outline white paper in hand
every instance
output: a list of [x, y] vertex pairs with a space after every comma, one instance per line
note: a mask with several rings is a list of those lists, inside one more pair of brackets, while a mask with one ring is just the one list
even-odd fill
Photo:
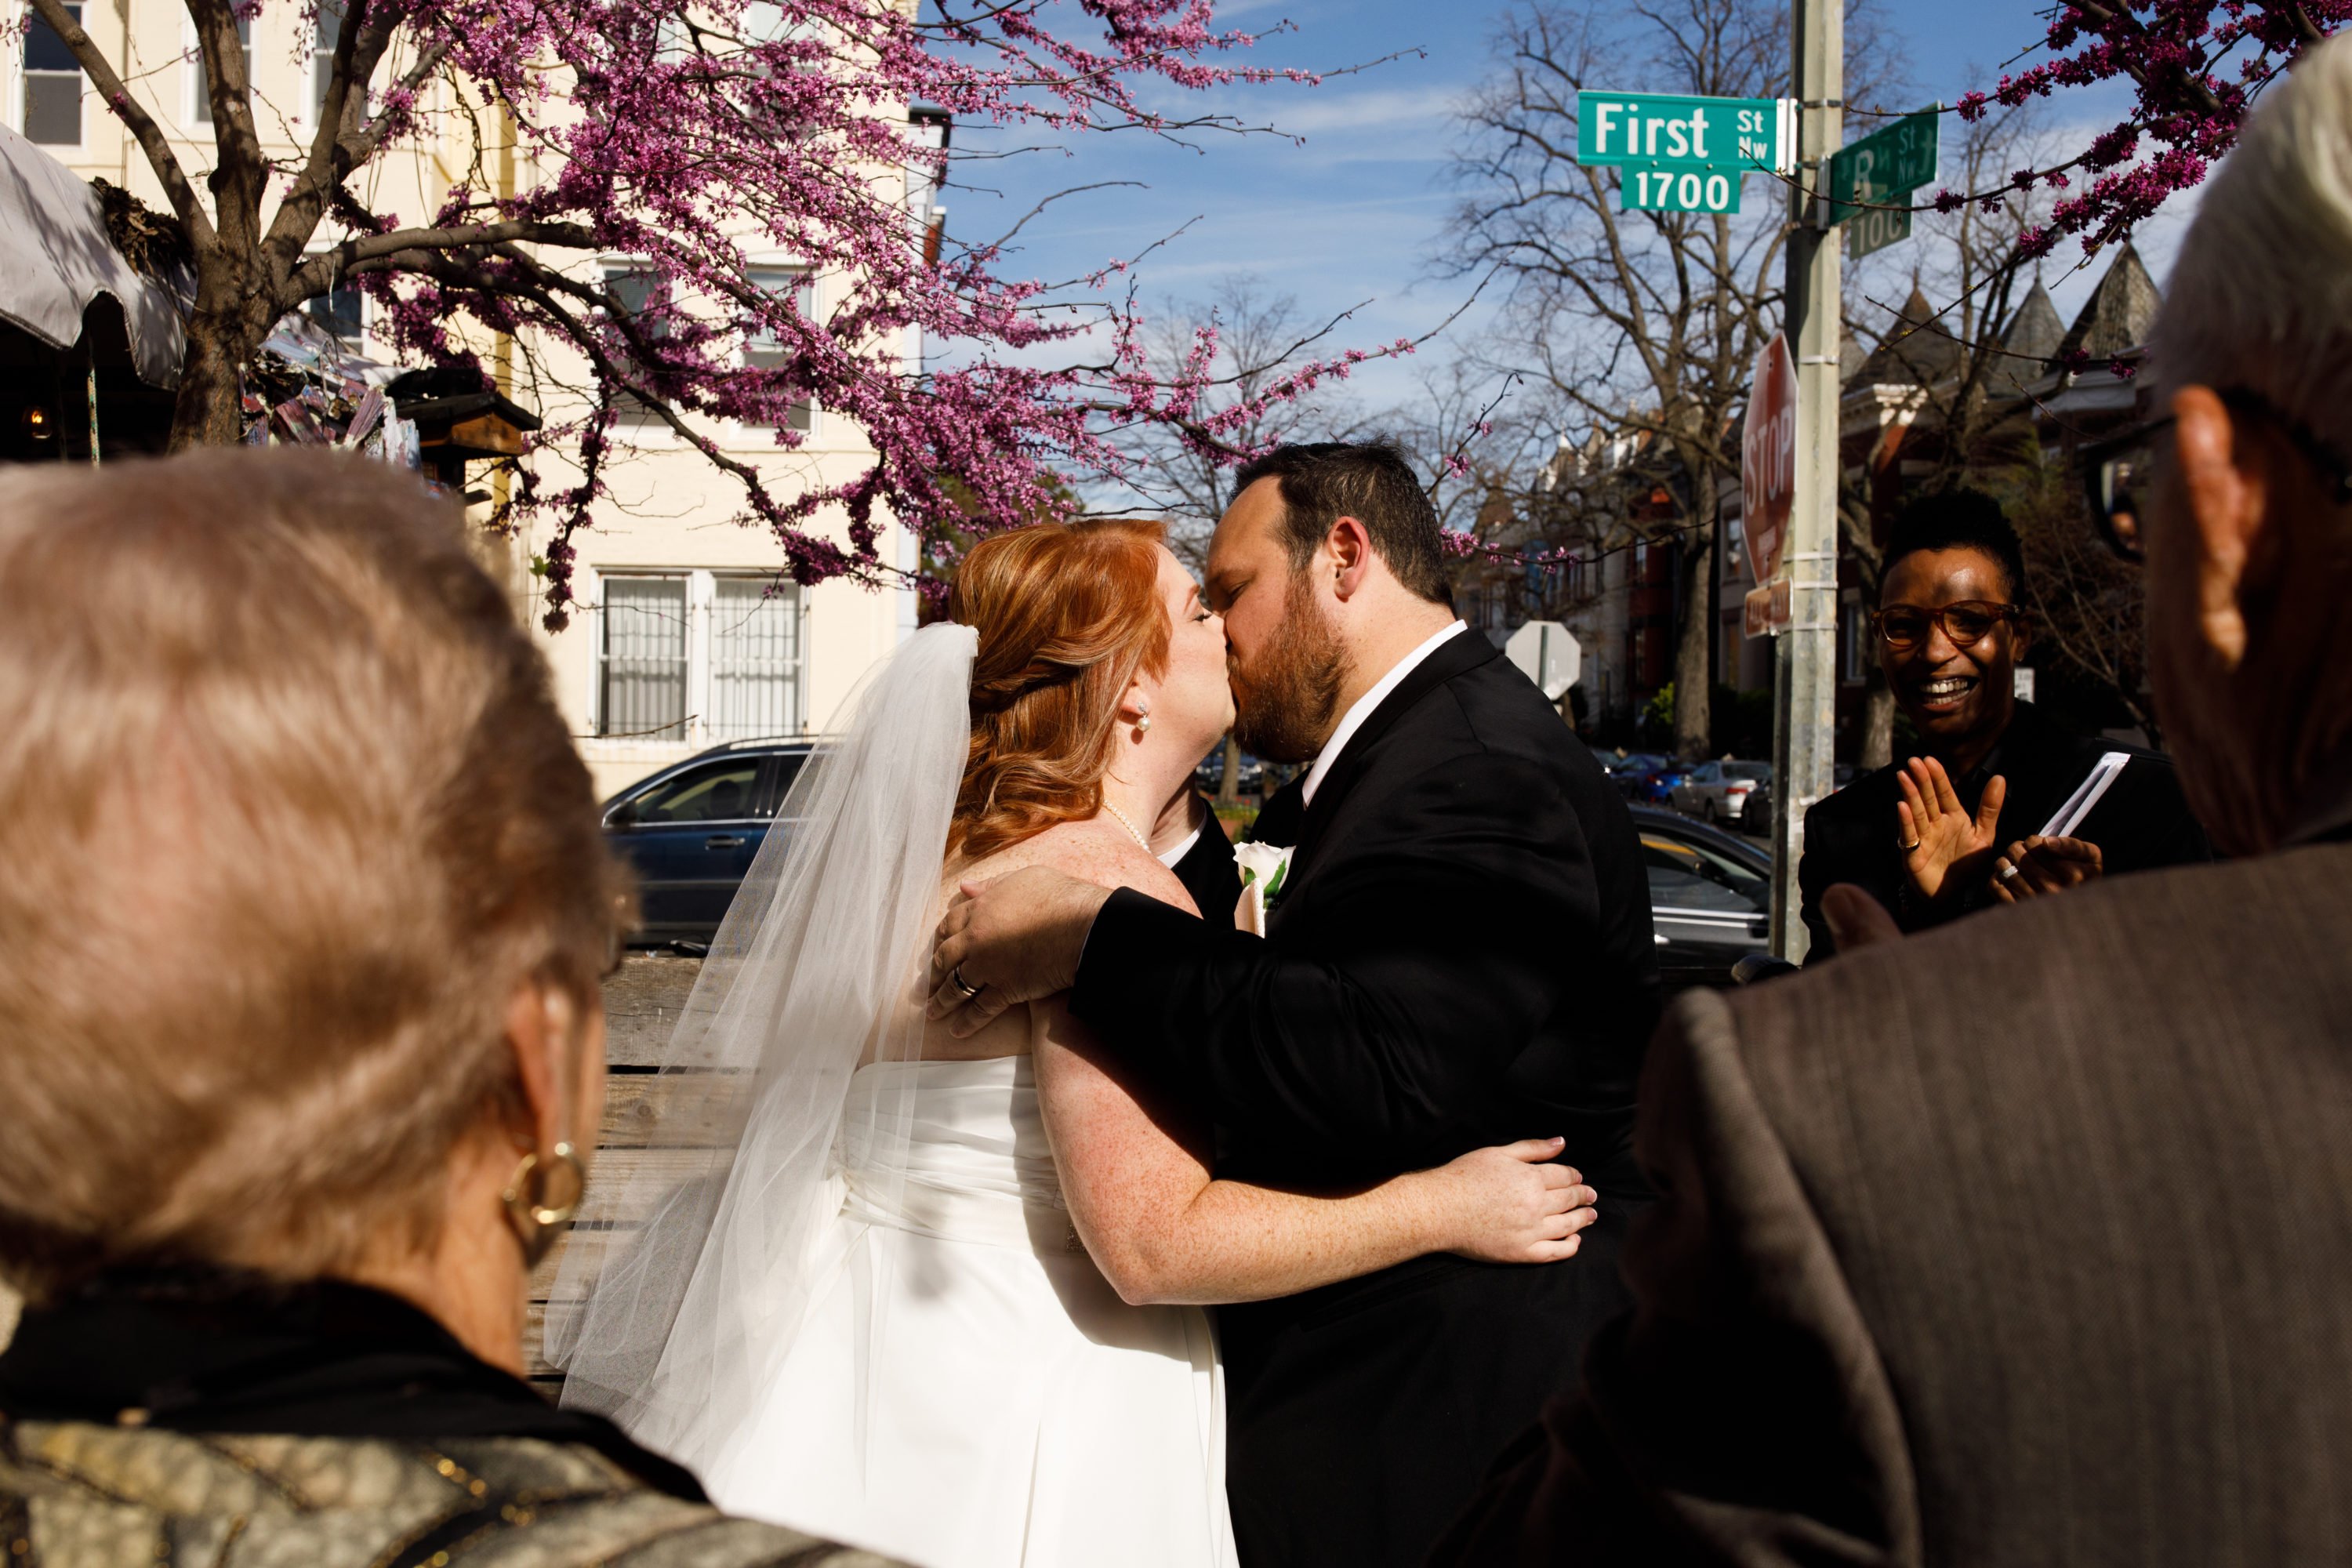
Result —
[[2049, 838], [2072, 837], [2129, 761], [2129, 754], [2119, 751], [2105, 752], [2077, 789], [2042, 828], [2039, 837]]

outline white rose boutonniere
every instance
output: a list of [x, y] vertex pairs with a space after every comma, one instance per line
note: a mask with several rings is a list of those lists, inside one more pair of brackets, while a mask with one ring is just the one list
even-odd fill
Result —
[[1236, 846], [1235, 855], [1243, 884], [1243, 895], [1238, 912], [1238, 928], [1262, 937], [1265, 934], [1267, 910], [1281, 896], [1293, 852], [1293, 848], [1250, 841]]

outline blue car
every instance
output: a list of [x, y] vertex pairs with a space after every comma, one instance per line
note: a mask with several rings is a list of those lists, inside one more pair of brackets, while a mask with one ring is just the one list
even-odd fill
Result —
[[659, 771], [614, 796], [604, 807], [603, 822], [607, 843], [634, 868], [639, 887], [640, 921], [630, 941], [636, 945], [709, 944], [814, 742], [795, 739], [738, 742], [714, 748]]
[[1641, 803], [1661, 805], [1671, 805], [1675, 788], [1686, 782], [1696, 763], [1664, 759], [1658, 766], [1641, 776], [1633, 798]]

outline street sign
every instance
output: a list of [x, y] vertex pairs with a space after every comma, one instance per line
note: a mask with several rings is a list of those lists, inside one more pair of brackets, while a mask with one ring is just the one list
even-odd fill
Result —
[[1751, 573], [1759, 584], [1769, 584], [1778, 570], [1790, 516], [1795, 483], [1797, 375], [1784, 334], [1776, 333], [1760, 353], [1752, 377], [1741, 447], [1742, 515], [1746, 553]]
[[1621, 211], [1653, 210], [1728, 214], [1739, 212], [1741, 170], [1735, 168], [1648, 167], [1629, 165], [1621, 170]]
[[1831, 223], [1842, 223], [1855, 215], [1858, 204], [1892, 201], [1897, 193], [1908, 193], [1937, 179], [1941, 111], [1933, 109], [1912, 114], [1835, 153], [1830, 160], [1829, 188], [1832, 203]]
[[1505, 644], [1505, 657], [1541, 689], [1548, 700], [1557, 702], [1580, 678], [1580, 645], [1563, 625], [1555, 621], [1529, 621], [1516, 630]]
[[[1913, 214], [1906, 206], [1883, 206], [1864, 209], [1844, 225], [1846, 254], [1849, 258], [1858, 258], [1911, 237]], [[1903, 192], [1898, 199], [1907, 200], [1913, 192]]]
[[1787, 632], [1791, 623], [1791, 580], [1781, 576], [1748, 592], [1743, 600], [1743, 629], [1746, 637], [1754, 638]]
[[1937, 109], [1910, 115], [1832, 155], [1829, 173], [1830, 222], [1846, 226], [1846, 255], [1857, 258], [1911, 237], [1913, 197], [1917, 188], [1936, 179], [1941, 115]]
[[1784, 100], [1717, 98], [1583, 90], [1579, 93], [1579, 163], [1590, 166], [1635, 163], [1658, 168], [1719, 167], [1733, 174], [1746, 168], [1789, 174], [1788, 152], [1793, 145], [1793, 103]]

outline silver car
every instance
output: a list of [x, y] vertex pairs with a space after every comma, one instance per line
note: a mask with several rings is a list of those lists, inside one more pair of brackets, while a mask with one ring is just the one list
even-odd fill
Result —
[[1701, 817], [1710, 823], [1733, 823], [1746, 826], [1748, 797], [1761, 785], [1768, 784], [1773, 775], [1770, 764], [1759, 762], [1715, 761], [1699, 763], [1672, 790], [1672, 804], [1677, 810]]

